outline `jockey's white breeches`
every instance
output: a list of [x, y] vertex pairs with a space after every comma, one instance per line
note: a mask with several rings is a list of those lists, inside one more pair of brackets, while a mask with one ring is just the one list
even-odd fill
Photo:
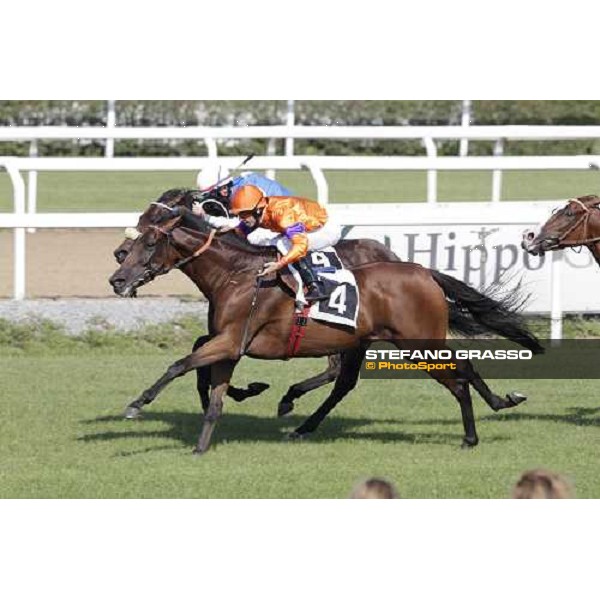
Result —
[[309, 241], [309, 251], [317, 250], [321, 250], [329, 246], [333, 246], [339, 242], [342, 233], [341, 228], [337, 223], [328, 220], [323, 227], [306, 234]]
[[276, 240], [280, 235], [279, 233], [263, 228], [258, 228], [253, 231], [247, 235], [247, 241], [252, 244], [261, 246], [276, 245]]
[[[306, 234], [309, 244], [308, 251], [321, 250], [327, 247], [335, 245], [341, 237], [341, 227], [330, 220], [322, 227]], [[263, 228], [259, 228], [247, 235], [247, 239], [251, 244], [263, 246], [272, 245], [277, 247], [282, 254], [286, 254], [291, 249], [292, 245], [291, 240], [284, 235]]]

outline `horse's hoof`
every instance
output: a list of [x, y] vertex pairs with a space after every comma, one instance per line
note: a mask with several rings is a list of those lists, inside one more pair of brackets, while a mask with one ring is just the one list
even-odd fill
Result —
[[195, 448], [194, 449], [192, 455], [194, 458], [198, 458], [202, 457], [206, 454], [206, 450], [203, 450], [197, 447]]
[[512, 392], [508, 394], [507, 393], [506, 399], [510, 402], [512, 406], [516, 406], [523, 402], [527, 400], [526, 396], [517, 392]]
[[278, 405], [277, 415], [278, 417], [282, 417], [292, 412], [294, 412], [293, 411], [295, 407], [294, 402], [289, 402], [285, 401], [287, 402], [280, 402]]
[[477, 446], [478, 442], [478, 438], [474, 440], [464, 439], [461, 445], [461, 449], [463, 450], [467, 450], [472, 449]]
[[299, 441], [303, 441], [309, 435], [306, 433], [300, 433], [294, 430], [286, 435], [284, 439], [287, 441], [293, 441], [291, 442]]
[[139, 419], [143, 416], [142, 414], [142, 410], [139, 408], [132, 406], [128, 406], [124, 414], [124, 418], [128, 420], [134, 420]]
[[269, 389], [270, 385], [266, 383], [260, 382], [253, 382], [248, 385], [248, 391], [249, 397], [258, 395]]

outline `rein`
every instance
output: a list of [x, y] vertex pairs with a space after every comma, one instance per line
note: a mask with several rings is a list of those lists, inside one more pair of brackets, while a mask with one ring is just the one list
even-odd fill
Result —
[[207, 239], [205, 243], [198, 247], [190, 256], [183, 259], [174, 264], [174, 268], [179, 268], [198, 257], [201, 254], [206, 251], [211, 244], [215, 235], [216, 231], [212, 229], [209, 234]]
[[257, 305], [258, 295], [261, 285], [262, 278], [257, 276], [256, 280], [254, 293], [249, 312], [246, 321], [240, 346], [240, 357], [244, 356], [247, 350], [248, 344], [248, 340], [249, 328], [251, 320], [254, 315], [255, 310]]

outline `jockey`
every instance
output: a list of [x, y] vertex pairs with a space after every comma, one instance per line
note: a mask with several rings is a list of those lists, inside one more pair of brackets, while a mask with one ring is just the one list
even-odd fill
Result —
[[[197, 180], [197, 186], [207, 199], [214, 199], [221, 203], [228, 209], [231, 199], [237, 190], [248, 184], [259, 187], [266, 196], [291, 196], [292, 192], [274, 180], [253, 172], [243, 172], [237, 177], [230, 177], [229, 172], [226, 168], [216, 163], [211, 163], [199, 173]], [[194, 202], [192, 206], [193, 214], [203, 217], [212, 227], [224, 232], [235, 228], [240, 224], [239, 219], [222, 216], [214, 216], [206, 214], [200, 202]], [[263, 231], [261, 237], [273, 238], [273, 235], [268, 235]]]
[[320, 250], [336, 244], [341, 236], [340, 227], [331, 223], [324, 207], [312, 200], [291, 196], [266, 196], [261, 189], [253, 185], [245, 185], [238, 189], [231, 201], [231, 212], [239, 217], [241, 221], [239, 229], [247, 235], [258, 227], [278, 233], [278, 245], [288, 252], [279, 261], [266, 263], [259, 276], [267, 275], [292, 264], [298, 269], [302, 281], [309, 290], [305, 300], [313, 302], [327, 298], [324, 284], [318, 278], [305, 258], [309, 250]]

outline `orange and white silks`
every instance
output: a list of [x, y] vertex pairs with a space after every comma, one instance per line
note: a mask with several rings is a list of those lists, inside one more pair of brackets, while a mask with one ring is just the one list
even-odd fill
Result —
[[307, 254], [309, 247], [309, 240], [306, 234], [321, 228], [327, 223], [328, 217], [326, 210], [314, 200], [296, 197], [275, 197], [266, 198], [267, 202], [260, 223], [261, 227], [287, 235], [293, 245], [288, 253], [278, 262], [283, 266], [293, 263]]
[[266, 197], [260, 188], [250, 185], [241, 187], [234, 195], [231, 202], [230, 210], [235, 216], [259, 209], [263, 209], [258, 228], [263, 231], [268, 230], [282, 235], [274, 239], [264, 235], [256, 236], [257, 230], [250, 234], [242, 222], [239, 228], [246, 233], [250, 241], [259, 245], [271, 244], [285, 247], [286, 253], [279, 262], [279, 266], [286, 266], [304, 257], [309, 250], [318, 250], [336, 244], [340, 237], [341, 229], [330, 222], [325, 208], [315, 201], [310, 199], [292, 196], [276, 196]]

